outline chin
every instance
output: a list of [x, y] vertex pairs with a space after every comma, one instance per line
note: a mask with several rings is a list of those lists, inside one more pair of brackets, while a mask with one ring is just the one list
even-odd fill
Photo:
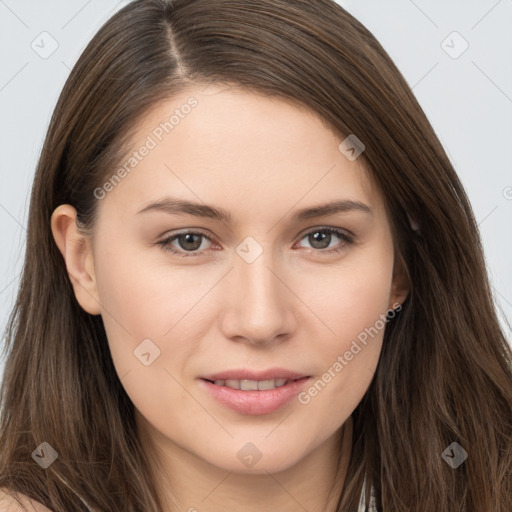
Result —
[[292, 447], [288, 447], [284, 451], [282, 445], [280, 451], [278, 446], [267, 446], [258, 448], [258, 443], [253, 443], [249, 441], [241, 444], [237, 442], [237, 446], [233, 452], [234, 456], [230, 457], [226, 457], [226, 450], [218, 454], [218, 458], [210, 451], [205, 458], [209, 463], [224, 470], [240, 474], [249, 474], [254, 475], [259, 474], [276, 473], [284, 471], [297, 464], [300, 460], [302, 449]]

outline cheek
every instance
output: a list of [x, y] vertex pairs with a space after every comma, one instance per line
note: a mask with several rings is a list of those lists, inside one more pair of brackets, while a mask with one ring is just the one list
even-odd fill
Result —
[[321, 300], [323, 304], [322, 309], [329, 320], [329, 325], [334, 332], [334, 336], [344, 344], [347, 340], [355, 338], [366, 329], [374, 325], [379, 319], [381, 314], [385, 314], [388, 308], [391, 289], [391, 270], [379, 269], [374, 272], [354, 270], [346, 273], [336, 286], [331, 285], [325, 291]]
[[179, 257], [168, 255], [159, 247], [141, 247], [137, 249], [132, 248], [135, 242], [126, 235], [126, 240], [120, 239], [114, 244], [104, 244], [94, 257], [98, 261], [97, 276], [99, 292], [102, 305], [111, 312], [115, 312], [128, 323], [140, 318], [146, 318], [153, 328], [171, 328], [173, 317], [173, 311], [182, 310], [192, 307], [200, 292], [214, 277], [212, 270], [206, 270], [204, 266], [179, 265]]
[[[307, 304], [323, 322], [325, 335], [317, 337], [324, 342], [323, 346], [338, 350], [342, 349], [366, 329], [374, 325], [388, 309], [392, 286], [393, 250], [387, 243], [374, 246], [373, 250], [362, 251], [348, 258], [337, 266], [326, 269], [302, 280], [300, 292], [302, 297], [307, 297]], [[315, 294], [310, 290], [316, 290]]]
[[[194, 408], [186, 392], [179, 383], [183, 381], [183, 372], [191, 355], [197, 348], [189, 325], [194, 316], [194, 308], [201, 296], [208, 291], [207, 279], [199, 273], [146, 264], [143, 252], [114, 251], [111, 247], [108, 252], [98, 255], [97, 274], [103, 321], [114, 366], [125, 390], [133, 403], [148, 418], [163, 418], [172, 413], [171, 404], [181, 403], [188, 419], [202, 413]], [[115, 265], [108, 263], [114, 261]]]
[[138, 252], [121, 250], [122, 244], [118, 245], [103, 245], [107, 248], [96, 255], [96, 274], [103, 321], [113, 359], [119, 374], [122, 375], [130, 369], [138, 369], [140, 363], [134, 353], [144, 340], [151, 340], [155, 347], [146, 341], [147, 346], [159, 357], [155, 361], [155, 366], [164, 366], [167, 360], [177, 361], [185, 357], [192, 345], [188, 342], [183, 344], [183, 329], [193, 317], [193, 311], [201, 296], [207, 292], [211, 285], [204, 273], [192, 271], [190, 269], [165, 266], [165, 261], [155, 264], [153, 260], [148, 262], [148, 250]]
[[[380, 355], [386, 325], [385, 316], [388, 309], [391, 290], [392, 266], [392, 257], [383, 253], [381, 258], [372, 260], [379, 263], [364, 264], [361, 259], [357, 267], [350, 268], [346, 266], [328, 280], [315, 280], [319, 294], [308, 294], [308, 305], [320, 318], [319, 328], [315, 330], [315, 355], [324, 364], [312, 384], [299, 398], [299, 402], [309, 410], [310, 422], [319, 423], [312, 428], [320, 428], [321, 421], [327, 429], [335, 429], [355, 409], [371, 383]], [[312, 282], [304, 282], [303, 297]]]

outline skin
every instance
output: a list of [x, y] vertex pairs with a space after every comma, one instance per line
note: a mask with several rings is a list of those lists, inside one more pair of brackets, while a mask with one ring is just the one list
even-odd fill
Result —
[[[409, 288], [395, 258], [389, 221], [380, 192], [374, 187], [360, 157], [352, 162], [337, 148], [343, 139], [331, 131], [316, 115], [285, 100], [234, 89], [193, 87], [154, 107], [134, 129], [133, 148], [139, 148], [157, 125], [193, 96], [199, 104], [174, 127], [98, 205], [98, 217], [91, 237], [77, 230], [75, 209], [63, 204], [53, 212], [51, 224], [55, 240], [64, 258], [79, 303], [89, 314], [102, 315], [115, 368], [135, 407], [140, 440], [160, 465], [160, 493], [167, 509], [193, 512], [335, 510], [336, 499], [328, 499], [331, 485], [340, 493], [351, 451], [351, 414], [364, 395], [376, 370], [384, 332], [383, 328], [305, 405], [296, 399], [274, 413], [248, 416], [226, 408], [204, 391], [197, 377], [226, 369], [284, 367], [320, 379], [364, 329], [374, 325], [381, 315], [405, 301]], [[167, 195], [220, 207], [232, 213], [232, 223], [206, 218], [155, 211], [137, 214], [144, 206]], [[360, 201], [372, 208], [373, 216], [355, 210], [297, 222], [291, 220], [296, 210], [341, 199]], [[195, 252], [197, 256], [179, 257], [156, 243], [170, 235], [198, 229], [209, 238], [199, 238], [196, 248], [182, 237], [169, 244], [181, 253]], [[160, 355], [147, 367], [134, 356], [134, 349], [148, 337], [160, 349]], [[235, 251], [248, 235], [254, 238], [264, 252], [250, 264]], [[322, 243], [311, 235], [325, 226], [351, 231], [358, 238], [350, 245], [335, 234]], [[236, 455], [250, 441], [261, 452], [261, 460], [247, 468]], [[339, 450], [342, 462], [338, 479], [334, 478]], [[340, 248], [339, 252], [326, 253], [324, 249]], [[344, 425], [347, 431], [340, 449]]]
[[40, 503], [20, 493], [14, 492], [7, 488], [0, 488], [0, 512], [25, 512], [28, 510], [34, 512], [52, 512]]

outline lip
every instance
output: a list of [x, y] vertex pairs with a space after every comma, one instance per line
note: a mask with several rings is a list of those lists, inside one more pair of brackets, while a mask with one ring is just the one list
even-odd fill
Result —
[[[277, 411], [292, 401], [303, 389], [311, 377], [281, 369], [273, 369], [257, 372], [246, 369], [227, 371], [199, 378], [199, 383], [205, 391], [223, 405], [241, 414], [250, 415], [264, 415]], [[267, 380], [279, 378], [291, 379], [285, 385], [269, 390], [254, 390], [248, 391], [233, 389], [226, 386], [215, 385], [211, 380], [225, 380], [229, 379], [240, 380], [246, 379], [251, 380]]]
[[309, 375], [297, 373], [283, 368], [271, 368], [260, 371], [251, 370], [246, 368], [241, 369], [232, 369], [213, 374], [199, 377], [202, 379], [213, 381], [218, 380], [226, 380], [230, 379], [237, 380], [261, 380], [280, 379], [296, 380], [304, 377], [308, 377]]

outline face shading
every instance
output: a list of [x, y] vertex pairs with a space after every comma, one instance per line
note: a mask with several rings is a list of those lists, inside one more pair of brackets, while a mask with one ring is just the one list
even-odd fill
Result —
[[127, 156], [122, 179], [102, 187], [90, 258], [93, 300], [77, 293], [83, 308], [102, 315], [115, 367], [134, 406], [141, 435], [151, 440], [161, 454], [184, 454], [187, 459], [237, 473], [277, 472], [295, 466], [333, 446], [335, 436], [365, 394], [376, 369], [384, 332], [383, 316], [406, 297], [394, 281], [394, 253], [390, 225], [381, 196], [360, 159], [351, 160], [338, 148], [343, 139], [333, 133], [313, 114], [284, 100], [232, 89], [193, 87], [153, 108], [134, 129], [133, 148], [137, 155]]

